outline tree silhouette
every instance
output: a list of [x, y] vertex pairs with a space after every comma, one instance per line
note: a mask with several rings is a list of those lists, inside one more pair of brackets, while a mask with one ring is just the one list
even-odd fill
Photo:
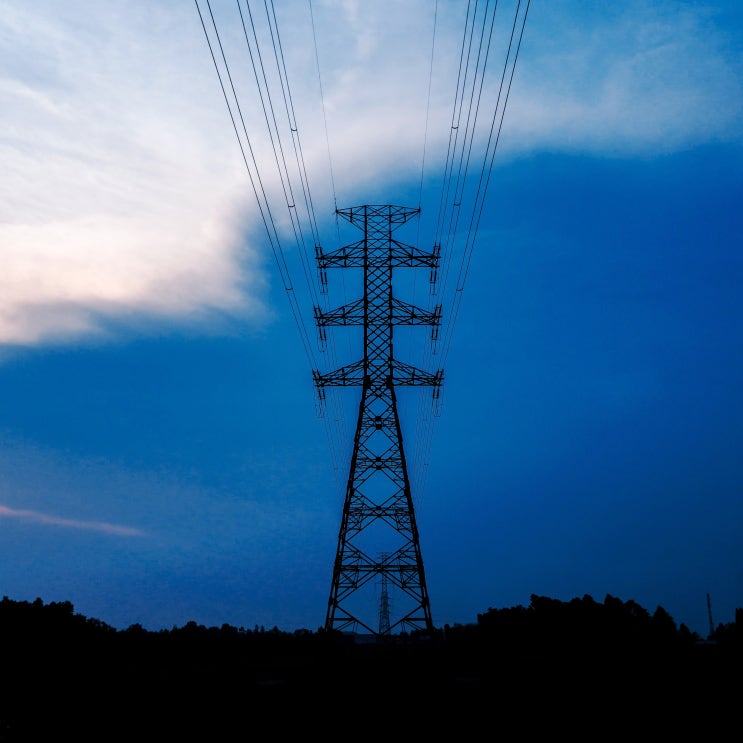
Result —
[[652, 614], [639, 604], [607, 595], [601, 603], [586, 595], [566, 602], [533, 594], [528, 605], [486, 610], [473, 623], [448, 625], [431, 633], [413, 633], [372, 644], [357, 644], [353, 637], [323, 630], [286, 632], [256, 626], [252, 631], [227, 625], [208, 627], [192, 621], [169, 630], [149, 631], [135, 623], [122, 631], [76, 613], [71, 602], [16, 602], [4, 597], [0, 603], [0, 651], [3, 660], [0, 696], [0, 742], [50, 740], [64, 730], [75, 730], [74, 739], [99, 741], [110, 736], [100, 732], [115, 723], [120, 733], [141, 739], [141, 730], [149, 730], [149, 738], [231, 740], [231, 727], [269, 720], [287, 735], [293, 718], [287, 711], [301, 708], [327, 726], [329, 714], [351, 713], [359, 699], [422, 700], [429, 719], [454, 720], [473, 724], [492, 721], [493, 704], [497, 704], [498, 720], [522, 724], [538, 713], [556, 727], [585, 724], [586, 709], [603, 719], [647, 725], [647, 719], [682, 720], [713, 705], [717, 722], [738, 705], [724, 702], [738, 679], [741, 659], [741, 621], [717, 627], [711, 642], [703, 642], [658, 605]]

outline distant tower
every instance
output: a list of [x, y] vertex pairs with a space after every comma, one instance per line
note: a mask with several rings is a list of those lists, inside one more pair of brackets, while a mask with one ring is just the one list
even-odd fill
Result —
[[706, 595], [708, 615], [709, 625], [709, 636], [711, 637], [714, 633], [714, 627], [712, 615], [711, 602], [710, 594], [708, 592]]
[[[388, 580], [386, 574], [382, 572], [381, 577], [381, 587], [379, 613], [379, 635], [385, 635], [390, 633], [390, 607], [388, 587]], [[382, 556], [383, 563], [386, 556]]]
[[[389, 205], [366, 205], [336, 211], [340, 216], [364, 232], [361, 240], [327, 253], [317, 248], [317, 260], [321, 286], [327, 286], [327, 268], [354, 268], [363, 269], [363, 297], [328, 312], [314, 308], [321, 341], [325, 340], [326, 327], [363, 326], [363, 358], [327, 374], [312, 372], [321, 400], [327, 386], [360, 386], [361, 396], [326, 617], [326, 629], [369, 633], [374, 635], [433, 628], [397, 404], [396, 388], [400, 386], [432, 386], [434, 397], [439, 395], [443, 372], [429, 373], [402, 362], [393, 355], [393, 329], [395, 325], [430, 326], [434, 340], [442, 318], [440, 305], [430, 312], [403, 301], [393, 295], [393, 268], [430, 268], [432, 281], [439, 262], [439, 251], [425, 252], [394, 239], [392, 232], [419, 213], [419, 209]], [[389, 587], [395, 588], [394, 615], [390, 614], [389, 594], [382, 622], [376, 605], [362, 589], [372, 587], [380, 577], [385, 595]]]

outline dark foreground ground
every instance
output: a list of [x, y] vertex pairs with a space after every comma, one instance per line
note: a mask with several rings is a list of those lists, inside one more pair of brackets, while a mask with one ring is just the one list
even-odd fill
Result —
[[473, 624], [436, 629], [432, 634], [397, 637], [373, 642], [326, 633], [200, 626], [193, 623], [167, 631], [149, 632], [136, 625], [122, 631], [76, 614], [70, 603], [0, 601], [0, 741], [223, 741], [346, 740], [415, 741], [422, 737], [463, 741], [486, 739], [529, 740], [568, 736], [571, 740], [662, 740], [696, 737], [705, 742], [739, 739], [743, 706], [741, 634], [738, 624], [723, 625], [705, 641], [676, 624], [661, 608], [651, 615], [640, 606], [607, 596], [602, 604], [588, 597], [565, 602], [533, 596], [531, 606], [484, 612]]

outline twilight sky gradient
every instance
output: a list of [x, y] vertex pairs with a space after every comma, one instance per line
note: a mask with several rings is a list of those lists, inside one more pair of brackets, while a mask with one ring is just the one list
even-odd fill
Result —
[[[316, 629], [324, 623], [358, 391], [336, 396], [323, 419], [318, 417], [309, 361], [292, 315], [194, 2], [0, 1], [0, 489], [0, 594], [16, 600], [71, 601], [78, 612], [122, 628], [138, 622], [150, 630], [198, 623]], [[565, 600], [588, 594], [663, 606], [677, 622], [706, 636], [708, 592], [715, 623], [732, 621], [743, 600], [743, 10], [738, 2], [632, 1], [619, 4], [532, 1], [469, 272], [446, 354], [441, 414], [431, 418], [429, 397], [404, 389], [400, 403], [434, 623], [473, 622], [480, 611], [528, 603], [531, 592]], [[400, 231], [400, 239], [430, 249], [440, 202], [467, 1], [274, 0], [281, 41], [321, 243], [328, 249], [361, 236], [335, 222], [333, 209], [368, 203], [422, 205], [421, 219]], [[210, 0], [306, 325], [313, 341], [312, 308], [254, 81], [236, 2]], [[489, 126], [517, 2], [500, 0], [482, 107]], [[443, 359], [425, 355], [423, 330], [414, 330], [395, 344], [405, 361], [437, 367]], [[333, 330], [338, 364], [314, 350], [324, 371], [361, 355], [357, 336]], [[331, 307], [357, 297], [357, 277], [330, 271]], [[406, 300], [428, 303], [427, 275], [405, 284]], [[252, 0], [251, 7], [269, 63], [264, 4]], [[453, 295], [444, 295], [445, 317], [452, 321]], [[472, 159], [482, 164], [481, 135]]]

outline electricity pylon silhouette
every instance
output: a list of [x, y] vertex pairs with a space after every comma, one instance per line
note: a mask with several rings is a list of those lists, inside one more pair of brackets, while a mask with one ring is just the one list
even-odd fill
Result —
[[[434, 341], [441, 321], [441, 306], [427, 311], [393, 296], [393, 268], [429, 268], [433, 282], [440, 262], [438, 248], [429, 253], [394, 239], [392, 232], [419, 213], [419, 209], [390, 205], [365, 205], [336, 211], [338, 215], [363, 231], [363, 239], [327, 253], [316, 247], [316, 256], [322, 287], [327, 286], [327, 268], [363, 268], [363, 297], [331, 311], [314, 310], [321, 341], [326, 341], [326, 327], [363, 326], [363, 358], [327, 374], [313, 371], [315, 385], [322, 401], [326, 387], [360, 386], [362, 390], [325, 623], [326, 629], [377, 635], [433, 629], [429, 601], [395, 391], [398, 386], [431, 386], [437, 399], [444, 372], [429, 373], [401, 361], [393, 356], [393, 329], [396, 325], [431, 326]], [[362, 589], [377, 584], [381, 578], [386, 593], [388, 585], [396, 590], [395, 614], [374, 630], [374, 618], [379, 619], [377, 602], [364, 599]]]
[[388, 582], [386, 574], [382, 573], [381, 580], [381, 588], [379, 608], [379, 634], [382, 635], [389, 633], [390, 625], [390, 605], [388, 587]]

